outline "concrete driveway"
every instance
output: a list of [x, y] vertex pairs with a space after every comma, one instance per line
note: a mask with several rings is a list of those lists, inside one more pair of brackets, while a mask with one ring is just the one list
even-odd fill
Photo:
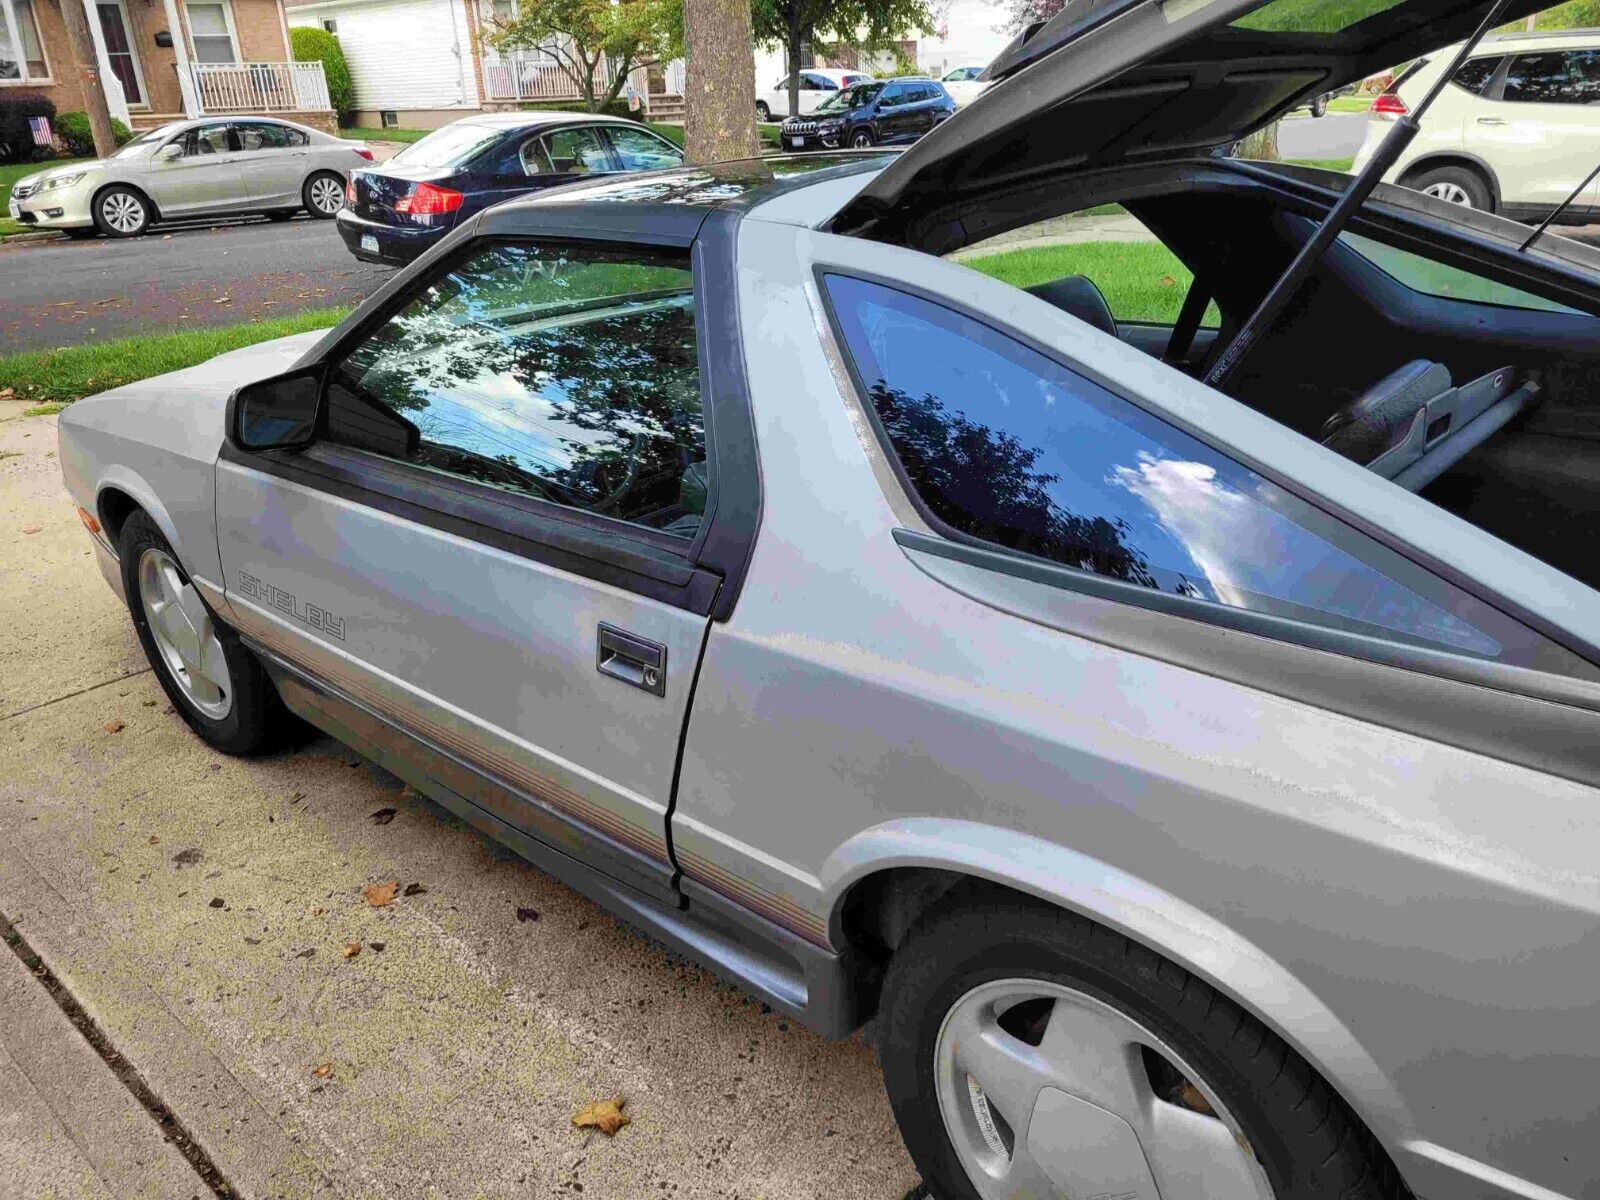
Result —
[[[17, 931], [0, 961], [0, 1197], [629, 1197], [901, 1198], [916, 1185], [864, 1039], [828, 1044], [665, 952], [328, 740], [291, 755], [246, 762], [211, 753], [181, 725], [147, 669], [124, 612], [101, 580], [57, 474], [55, 423], [0, 400], [0, 773], [0, 917]], [[621, 1095], [634, 1122], [611, 1138], [571, 1126], [580, 1107]], [[369, 907], [362, 887], [392, 881], [402, 890], [391, 906]]]

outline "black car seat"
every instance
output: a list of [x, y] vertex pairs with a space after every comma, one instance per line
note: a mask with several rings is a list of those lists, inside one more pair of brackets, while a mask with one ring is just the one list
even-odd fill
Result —
[[1119, 336], [1118, 326], [1101, 291], [1091, 279], [1082, 275], [1071, 275], [1026, 288], [1029, 293], [1113, 336]]
[[1395, 370], [1328, 417], [1318, 436], [1323, 445], [1362, 465], [1370, 464], [1386, 451], [1400, 444], [1409, 433], [1419, 411], [1452, 389], [1451, 374], [1443, 364], [1417, 358]]

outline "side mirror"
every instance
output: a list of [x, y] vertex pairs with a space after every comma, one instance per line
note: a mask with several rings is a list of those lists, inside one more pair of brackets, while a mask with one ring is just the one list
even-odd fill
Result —
[[176, 160], [183, 155], [183, 147], [178, 142], [170, 142], [159, 148], [155, 154], [155, 160], [164, 162]]
[[293, 370], [281, 375], [240, 387], [229, 398], [227, 413], [228, 440], [237, 450], [251, 453], [277, 449], [301, 450], [315, 442], [324, 392], [325, 367], [319, 365]]

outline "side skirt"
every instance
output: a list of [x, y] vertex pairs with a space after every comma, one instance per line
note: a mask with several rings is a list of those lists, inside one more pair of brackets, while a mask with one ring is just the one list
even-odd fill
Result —
[[381, 715], [250, 640], [289, 710], [400, 778], [461, 819], [653, 939], [741, 987], [822, 1036], [845, 1037], [859, 1025], [854, 954], [823, 949], [704, 888], [678, 877], [676, 897], [665, 897], [613, 878], [519, 829], [462, 794], [494, 785], [435, 749]]

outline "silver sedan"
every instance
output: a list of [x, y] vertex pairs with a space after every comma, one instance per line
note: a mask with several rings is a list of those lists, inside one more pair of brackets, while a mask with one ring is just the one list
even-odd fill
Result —
[[261, 117], [211, 118], [172, 123], [136, 137], [107, 159], [66, 164], [23, 178], [12, 188], [9, 217], [27, 226], [90, 236], [97, 230], [111, 237], [137, 237], [158, 221], [182, 217], [260, 213], [274, 219], [287, 219], [303, 209], [315, 218], [330, 219], [339, 211], [350, 171], [374, 158], [364, 143], [341, 139], [292, 122]]

